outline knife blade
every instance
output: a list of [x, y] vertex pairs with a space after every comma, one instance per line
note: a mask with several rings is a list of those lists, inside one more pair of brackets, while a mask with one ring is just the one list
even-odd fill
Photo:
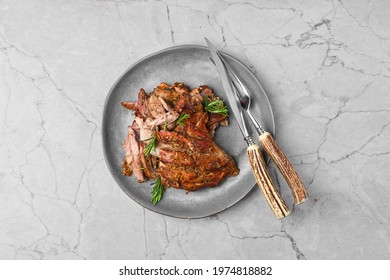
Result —
[[219, 52], [217, 50], [207, 38], [205, 38], [211, 54], [211, 57], [214, 62], [222, 82], [222, 84], [226, 94], [230, 108], [248, 145], [247, 150], [247, 156], [251, 166], [253, 174], [257, 183], [264, 195], [268, 204], [276, 217], [280, 219], [285, 217], [291, 213], [272, 181], [260, 149], [258, 145], [254, 144], [252, 137], [251, 130], [249, 131], [245, 123], [245, 119], [243, 115], [243, 111], [233, 87], [232, 82], [229, 76], [228, 71], [220, 56]]
[[205, 39], [209, 48], [212, 58], [214, 61], [220, 76], [224, 90], [228, 99], [228, 103], [233, 114], [236, 119], [240, 129], [245, 139], [246, 138], [250, 137], [248, 129], [245, 125], [245, 121], [239, 121], [243, 119], [242, 114], [242, 110], [239, 104], [239, 100], [236, 97], [231, 80], [230, 81], [226, 67], [222, 62], [217, 50], [206, 37]]

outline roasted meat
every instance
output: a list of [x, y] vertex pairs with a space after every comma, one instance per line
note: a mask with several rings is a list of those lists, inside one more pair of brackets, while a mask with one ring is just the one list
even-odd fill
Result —
[[125, 154], [123, 166], [123, 174], [130, 176], [134, 173], [140, 183], [149, 178], [154, 179], [161, 178], [161, 182], [166, 188], [172, 187], [189, 191], [195, 191], [204, 187], [215, 187], [228, 176], [237, 176], [239, 170], [234, 160], [213, 141], [215, 130], [219, 125], [228, 125], [228, 120], [227, 116], [206, 111], [204, 107], [204, 100], [220, 100], [208, 86], [201, 86], [192, 90], [182, 83], [175, 83], [171, 85], [160, 83], [149, 96], [142, 88], [139, 92], [137, 101], [126, 101], [121, 104], [135, 113], [135, 119], [132, 125], [128, 129], [128, 136], [124, 142]]
[[125, 156], [122, 167], [123, 169], [123, 174], [126, 175], [131, 176], [133, 172], [139, 182], [144, 182], [146, 179], [145, 175], [142, 169], [140, 157], [142, 153], [142, 147], [139, 141], [139, 132], [140, 130], [135, 120], [132, 125], [128, 127], [128, 135], [124, 142], [123, 146], [125, 150]]

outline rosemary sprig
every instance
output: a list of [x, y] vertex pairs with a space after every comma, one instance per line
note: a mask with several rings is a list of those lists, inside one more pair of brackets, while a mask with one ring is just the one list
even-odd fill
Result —
[[155, 134], [153, 137], [152, 137], [141, 141], [146, 141], [151, 140], [147, 145], [144, 151], [145, 156], [146, 155], [149, 155], [153, 149], [153, 151], [156, 151], [156, 146], [157, 138]]
[[208, 112], [218, 114], [225, 116], [228, 116], [228, 109], [226, 105], [225, 107], [223, 100], [217, 99], [211, 101], [210, 102], [206, 96], [203, 96], [204, 105], [204, 109]]
[[188, 119], [189, 117], [190, 119], [190, 115], [188, 114], [181, 114], [177, 120], [176, 121], [177, 125], [184, 125], [184, 120]]
[[153, 204], [154, 205], [158, 203], [161, 199], [163, 196], [165, 189], [166, 188], [162, 185], [161, 178], [160, 176], [152, 185], [154, 185], [151, 194], [152, 194], [151, 201]]

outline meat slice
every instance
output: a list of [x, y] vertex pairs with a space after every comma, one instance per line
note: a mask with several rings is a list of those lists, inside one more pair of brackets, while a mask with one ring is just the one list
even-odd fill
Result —
[[152, 94], [145, 103], [146, 107], [147, 105], [152, 119], [162, 119], [164, 116], [166, 111], [165, 110], [158, 97], [157, 96]]
[[143, 167], [143, 169], [142, 169], [146, 177], [150, 178], [151, 179], [157, 179], [159, 176], [157, 172], [158, 165], [159, 163], [159, 159], [157, 156], [153, 155], [146, 155], [143, 153], [141, 153], [140, 156], [141, 163]]
[[121, 105], [127, 109], [132, 110], [138, 110], [138, 103], [136, 102], [127, 101], [123, 101], [122, 103], [121, 101]]
[[214, 138], [216, 128], [221, 125], [222, 126], [226, 126], [228, 125], [228, 121], [226, 116], [221, 115], [212, 113], [208, 113], [209, 115], [208, 121], [206, 125], [207, 127], [207, 129], [211, 138]]
[[137, 127], [135, 120], [132, 126], [128, 126], [128, 135], [124, 142], [123, 146], [126, 152], [124, 161], [122, 166], [123, 170], [123, 174], [130, 176], [134, 173], [139, 183], [140, 182], [145, 182], [146, 178], [142, 170], [141, 164], [140, 157], [141, 150], [139, 140], [137, 133], [135, 129], [133, 129]]
[[176, 102], [185, 94], [190, 92], [187, 86], [186, 86], [182, 83], [175, 83], [171, 86], [165, 83], [161, 83], [153, 90], [152, 94], [158, 97], [160, 97], [170, 102]]
[[145, 91], [143, 88], [141, 88], [138, 94], [138, 99], [137, 103], [136, 116], [143, 117], [141, 118], [146, 118], [150, 116], [151, 114], [149, 107], [147, 103], [149, 96]]

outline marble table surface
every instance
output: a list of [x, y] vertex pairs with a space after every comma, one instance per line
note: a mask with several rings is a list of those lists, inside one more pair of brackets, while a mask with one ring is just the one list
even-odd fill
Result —
[[[295, 1], [204, 1], [128, 1], [2, 0], [0, 7], [0, 259], [390, 259], [390, 140], [390, 2], [385, 0]], [[179, 219], [163, 216], [144, 209], [128, 197], [116, 184], [108, 171], [103, 155], [101, 133], [102, 114], [105, 98], [112, 84], [127, 67], [144, 56], [167, 47], [183, 44], [205, 44], [203, 36], [211, 38], [217, 46], [246, 63], [263, 84], [274, 110], [279, 143], [296, 167], [310, 194], [310, 199], [303, 204], [295, 207], [287, 186], [272, 164], [270, 170], [288, 204], [295, 209], [293, 214], [282, 220], [275, 219], [257, 186], [241, 201], [224, 212], [202, 219]]]

